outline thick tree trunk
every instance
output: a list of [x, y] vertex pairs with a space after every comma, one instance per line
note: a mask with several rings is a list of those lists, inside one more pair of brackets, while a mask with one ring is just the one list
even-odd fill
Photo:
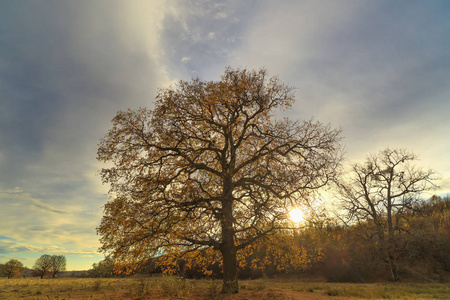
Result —
[[222, 243], [220, 250], [222, 254], [223, 264], [223, 282], [222, 293], [230, 294], [238, 292], [237, 262], [237, 250], [234, 239], [235, 239], [235, 235], [233, 225], [233, 200], [232, 195], [231, 180], [225, 180], [224, 185], [224, 199], [222, 202], [222, 218], [221, 222], [222, 232]]
[[223, 245], [225, 246], [222, 248], [223, 266], [223, 284], [221, 293], [227, 294], [238, 293], [238, 286], [237, 267], [236, 248], [233, 244], [231, 247]]

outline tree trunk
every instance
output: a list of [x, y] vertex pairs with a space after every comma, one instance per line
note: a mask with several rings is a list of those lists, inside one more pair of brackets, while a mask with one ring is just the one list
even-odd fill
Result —
[[230, 247], [224, 245], [221, 250], [223, 259], [223, 284], [221, 293], [228, 294], [238, 293], [238, 286], [237, 267], [236, 248], [234, 245]]
[[221, 293], [227, 294], [238, 293], [237, 261], [237, 250], [234, 239], [235, 239], [235, 235], [233, 225], [233, 201], [231, 184], [231, 180], [225, 180], [224, 185], [224, 198], [222, 202], [222, 218], [221, 222], [222, 232], [222, 243], [220, 250], [222, 254], [223, 264], [223, 285]]
[[383, 258], [386, 266], [386, 270], [389, 274], [390, 280], [394, 282], [400, 280], [398, 272], [397, 261], [394, 251], [396, 250], [392, 248], [393, 247], [388, 236], [388, 240], [384, 243], [382, 250]]
[[393, 261], [392, 260], [390, 267], [391, 276], [391, 280], [395, 282], [400, 280], [399, 276], [397, 266], [395, 262]]
[[391, 279], [393, 282], [399, 281], [400, 278], [398, 273], [397, 262], [395, 255], [393, 252], [393, 251], [390, 247], [389, 249], [389, 268]]
[[395, 282], [399, 280], [399, 277], [397, 268], [397, 264], [395, 255], [397, 250], [395, 244], [395, 235], [393, 222], [392, 211], [393, 207], [392, 204], [392, 200], [390, 195], [391, 191], [391, 184], [389, 181], [388, 186], [388, 194], [387, 203], [388, 205], [387, 210], [388, 232], [388, 243], [387, 247], [389, 262], [389, 267], [391, 275], [391, 280]]

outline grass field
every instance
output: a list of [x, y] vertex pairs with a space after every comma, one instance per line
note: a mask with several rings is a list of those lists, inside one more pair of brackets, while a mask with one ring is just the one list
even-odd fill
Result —
[[152, 277], [145, 278], [76, 279], [69, 278], [51, 279], [28, 278], [16, 279], [0, 278], [0, 299], [59, 299], [160, 299], [226, 299], [233, 300], [256, 299], [260, 300], [273, 299], [332, 299], [336, 300], [345, 299], [450, 299], [450, 285], [434, 283], [421, 284], [413, 283], [358, 284], [314, 282], [308, 282], [304, 280], [291, 278], [285, 279], [274, 279], [240, 280], [240, 294], [232, 295], [220, 295], [221, 280], [190, 280], [174, 277]]

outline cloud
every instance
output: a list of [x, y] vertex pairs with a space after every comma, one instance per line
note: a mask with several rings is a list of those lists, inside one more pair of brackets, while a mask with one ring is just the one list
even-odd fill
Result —
[[14, 239], [0, 239], [0, 253], [5, 254], [16, 255], [22, 253], [38, 253], [57, 254], [74, 255], [78, 255], [82, 257], [93, 257], [99, 254], [95, 251], [91, 250], [83, 250], [82, 248], [74, 249], [69, 249], [56, 245], [48, 244], [50, 245], [33, 243], [33, 244], [18, 241]]
[[7, 238], [6, 239], [0, 238], [0, 262], [5, 262], [11, 259], [17, 259], [22, 262], [28, 267], [32, 267], [38, 257], [44, 254], [57, 255], [64, 255], [67, 259], [67, 270], [86, 270], [90, 268], [93, 263], [100, 260], [103, 256], [98, 254], [94, 249], [86, 248], [81, 248], [70, 249], [56, 245], [48, 244], [30, 243], [14, 240]]
[[13, 193], [7, 191], [5, 192], [1, 192], [0, 190], [0, 202], [6, 203], [9, 200], [16, 200], [23, 201], [29, 203], [33, 207], [35, 207], [47, 212], [50, 212], [60, 214], [66, 214], [69, 212], [62, 210], [58, 209], [52, 206], [37, 199], [33, 198], [28, 194], [24, 193], [20, 193], [22, 192], [20, 188], [17, 187], [12, 191]]
[[181, 60], [182, 63], [186, 63], [190, 61], [191, 61], [191, 57], [182, 57]]
[[[259, 2], [234, 0], [223, 3], [208, 1], [175, 1], [167, 10], [162, 22], [161, 39], [161, 44], [164, 50], [163, 61], [172, 76], [178, 79], [189, 79], [197, 76], [207, 79], [215, 79], [218, 70], [223, 71], [232, 52], [242, 42], [241, 35], [252, 21], [253, 17], [259, 10]], [[179, 63], [183, 57], [190, 57], [189, 62], [181, 65]]]
[[216, 35], [214, 32], [209, 32], [208, 35], [208, 39], [212, 40], [215, 39]]
[[[98, 238], [95, 233], [95, 229], [98, 225], [100, 221], [101, 204], [100, 200], [94, 207], [89, 208], [89, 203], [84, 199], [76, 204], [68, 202], [62, 202], [56, 207], [47, 203], [45, 199], [39, 199], [31, 197], [29, 193], [23, 192], [10, 193], [4, 192], [0, 192], [0, 201], [2, 208], [0, 212], [0, 217], [4, 223], [9, 225], [2, 229], [4, 236], [14, 242], [17, 241], [26, 240], [30, 245], [35, 244], [53, 245], [65, 249], [76, 249], [82, 247], [90, 247], [94, 253], [99, 246]], [[23, 253], [27, 249], [10, 248], [9, 252], [18, 251]], [[12, 244], [7, 239], [1, 238], [0, 240], [4, 243]], [[30, 248], [31, 253], [34, 250], [38, 251], [41, 248]]]
[[15, 254], [22, 253], [36, 253], [34, 252], [44, 253], [46, 252], [53, 253], [61, 252], [65, 249], [57, 246], [44, 246], [34, 245], [8, 240], [1, 240], [0, 238], [0, 252], [3, 253]]
[[13, 239], [13, 238], [1, 235], [0, 236], [0, 240], [9, 240], [13, 241], [16, 239]]
[[419, 1], [407, 2], [399, 1], [394, 3], [387, 1], [368, 2], [352, 1], [331, 2], [327, 1], [286, 1], [282, 2], [266, 2], [241, 36], [242, 42], [230, 55], [227, 64], [252, 68], [266, 67], [272, 75], [279, 75], [282, 81], [296, 88], [297, 101], [292, 110], [285, 115], [295, 119], [315, 119], [343, 129], [348, 157], [353, 161], [362, 160], [367, 153], [375, 152], [386, 146], [408, 148], [421, 156], [424, 167], [430, 166], [450, 175], [450, 162], [435, 157], [446, 157], [449, 150], [448, 142], [442, 142], [450, 125], [446, 115], [450, 108], [450, 90], [446, 81], [450, 73], [450, 40], [441, 38], [449, 34], [448, 5], [442, 1], [437, 1], [432, 5]]
[[[158, 26], [160, 11], [158, 7], [146, 5], [142, 1], [128, 10], [118, 1], [73, 4], [56, 1], [25, 3], [12, 2], [2, 5], [0, 44], [0, 73], [2, 92], [1, 111], [6, 113], [0, 120], [0, 133], [2, 140], [0, 151], [9, 160], [3, 160], [2, 168], [9, 176], [0, 176], [5, 186], [19, 181], [23, 187], [29, 182], [28, 169], [31, 165], [37, 170], [52, 164], [57, 173], [86, 162], [87, 158], [95, 161], [95, 147], [98, 140], [104, 133], [116, 111], [128, 107], [150, 104], [159, 84], [166, 80], [165, 71], [158, 61]], [[31, 174], [35, 180], [41, 177], [36, 174]], [[142, 8], [140, 15], [135, 11]]]

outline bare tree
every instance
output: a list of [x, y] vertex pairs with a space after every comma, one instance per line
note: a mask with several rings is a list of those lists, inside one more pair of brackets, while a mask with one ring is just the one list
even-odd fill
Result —
[[144, 109], [119, 112], [113, 120], [113, 127], [99, 145], [98, 160], [112, 164], [101, 171], [103, 182], [111, 184], [111, 199], [105, 206], [104, 216], [98, 230], [101, 236], [102, 250], [111, 253], [118, 268], [138, 264], [152, 255], [177, 251], [181, 253], [212, 247], [222, 253], [224, 282], [222, 292], [233, 293], [238, 292], [236, 253], [240, 250], [260, 238], [283, 226], [290, 208], [307, 199], [313, 191], [325, 185], [335, 176], [340, 160], [339, 131], [314, 121], [294, 122], [287, 120], [276, 120], [273, 115], [276, 111], [288, 108], [294, 101], [292, 89], [284, 85], [276, 78], [267, 78], [265, 70], [251, 71], [228, 68], [219, 82], [208, 82], [195, 79], [190, 82], [181, 81], [178, 86], [159, 90], [155, 111]]
[[415, 155], [403, 149], [396, 149], [392, 150], [388, 148], [382, 151], [377, 156], [369, 156], [364, 164], [355, 164], [350, 178], [339, 186], [339, 193], [341, 197], [343, 209], [347, 212], [347, 221], [366, 222], [373, 223], [373, 232], [369, 232], [367, 238], [377, 238], [380, 244], [379, 253], [386, 264], [390, 272], [391, 279], [395, 281], [399, 279], [397, 262], [399, 251], [402, 247], [399, 243], [399, 236], [406, 228], [402, 226], [402, 221], [405, 221], [407, 210], [413, 209], [415, 204], [421, 199], [420, 193], [433, 186], [432, 182], [433, 170], [424, 171], [411, 163], [418, 159]]
[[15, 259], [11, 259], [3, 265], [1, 267], [0, 272], [2, 275], [6, 275], [9, 278], [15, 277], [20, 275], [23, 269], [23, 264], [19, 261]]

